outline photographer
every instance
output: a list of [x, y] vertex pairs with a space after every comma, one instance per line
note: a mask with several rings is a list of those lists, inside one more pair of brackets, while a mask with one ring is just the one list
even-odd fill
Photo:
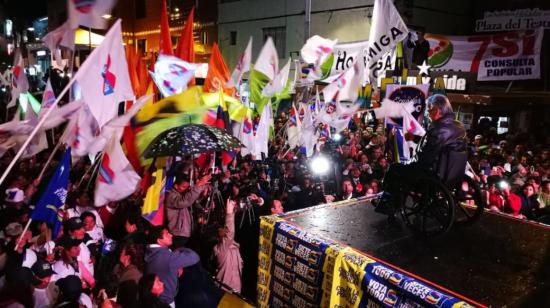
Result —
[[324, 196], [322, 187], [319, 185], [314, 185], [310, 177], [308, 176], [304, 176], [301, 180], [301, 185], [294, 186], [292, 189], [295, 198], [292, 206], [287, 209], [289, 211], [305, 208], [320, 204], [324, 202]]
[[166, 223], [168, 231], [173, 235], [173, 248], [183, 247], [188, 241], [191, 235], [193, 219], [192, 218], [192, 206], [202, 193], [209, 185], [211, 176], [210, 174], [203, 177], [191, 188], [189, 178], [182, 176], [176, 178], [171, 191], [166, 194], [165, 202], [166, 212]]

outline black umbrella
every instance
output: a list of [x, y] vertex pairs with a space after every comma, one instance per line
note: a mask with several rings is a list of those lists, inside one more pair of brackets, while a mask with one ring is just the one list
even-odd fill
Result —
[[149, 158], [167, 156], [182, 156], [191, 154], [195, 154], [228, 150], [233, 150], [243, 146], [240, 141], [223, 130], [216, 127], [200, 124], [188, 124], [166, 130], [156, 137], [143, 152], [144, 158]]

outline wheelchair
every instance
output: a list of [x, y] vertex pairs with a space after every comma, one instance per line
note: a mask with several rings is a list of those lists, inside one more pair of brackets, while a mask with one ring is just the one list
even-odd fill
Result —
[[429, 237], [441, 236], [448, 232], [453, 225], [468, 225], [478, 220], [486, 207], [479, 185], [465, 172], [467, 163], [467, 152], [442, 151], [438, 170], [420, 176], [411, 181], [402, 183], [397, 196], [398, 211], [406, 225], [416, 233]]

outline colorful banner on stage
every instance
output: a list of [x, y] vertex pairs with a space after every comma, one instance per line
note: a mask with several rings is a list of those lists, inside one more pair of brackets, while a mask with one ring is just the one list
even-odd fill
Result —
[[366, 256], [348, 247], [306, 232], [277, 216], [262, 216], [260, 226], [260, 240], [257, 294], [258, 307], [436, 307], [463, 308], [472, 307], [467, 303], [426, 282], [414, 278], [409, 275]]
[[503, 33], [466, 36], [448, 36], [436, 34], [426, 34], [425, 38], [430, 44], [428, 63], [433, 69], [472, 72], [477, 73], [477, 80], [482, 81], [503, 80], [540, 79], [540, 61], [541, 45], [544, 31], [540, 28], [535, 30], [518, 31]]

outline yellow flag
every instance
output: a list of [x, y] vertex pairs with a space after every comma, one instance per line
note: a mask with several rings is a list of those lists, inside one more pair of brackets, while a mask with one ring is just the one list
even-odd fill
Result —
[[[202, 90], [202, 87], [198, 86], [193, 86], [181, 93], [163, 99], [157, 102], [148, 101], [142, 109], [141, 109], [136, 116], [136, 120], [141, 123], [147, 122], [155, 119], [173, 117], [183, 112], [194, 110], [200, 106]], [[152, 83], [150, 84], [147, 93], [152, 93], [153, 89]]]

